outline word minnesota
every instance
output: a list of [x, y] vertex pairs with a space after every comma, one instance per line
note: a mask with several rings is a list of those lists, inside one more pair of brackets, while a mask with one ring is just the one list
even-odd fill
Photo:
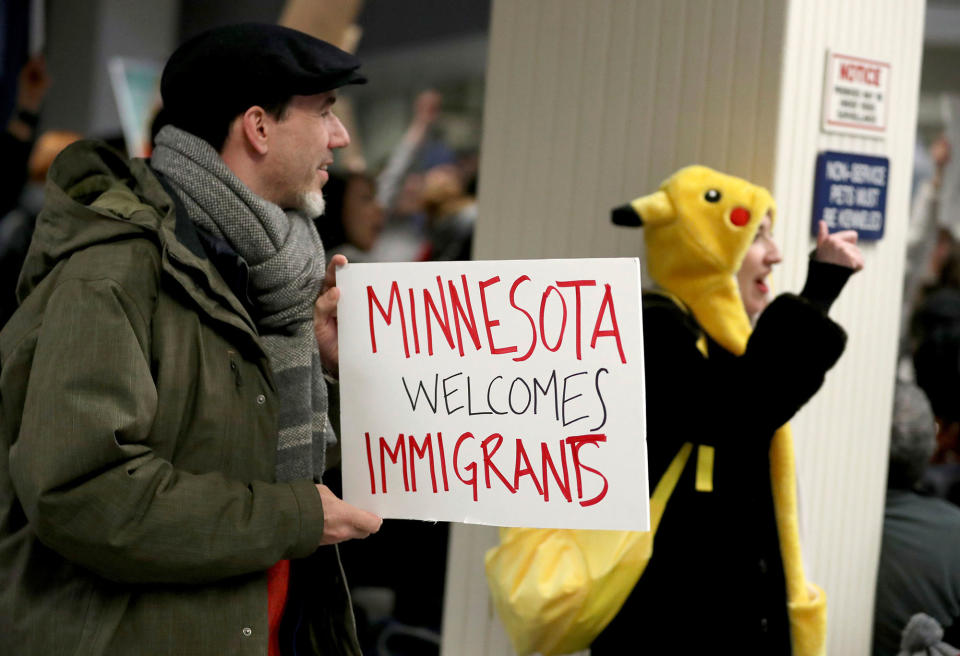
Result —
[[[599, 286], [596, 280], [575, 280], [559, 281], [545, 287], [540, 295], [539, 307], [525, 307], [517, 302], [518, 291], [524, 283], [533, 284], [529, 276], [523, 274], [511, 283], [507, 297], [488, 302], [488, 289], [501, 284], [499, 275], [477, 282], [473, 296], [465, 274], [460, 276], [460, 287], [449, 279], [445, 290], [443, 279], [438, 274], [435, 288], [407, 289], [404, 295], [396, 281], [378, 294], [371, 284], [366, 287], [367, 296], [370, 344], [373, 353], [378, 353], [377, 326], [400, 328], [405, 358], [411, 358], [411, 341], [414, 354], [420, 354], [424, 347], [428, 355], [434, 355], [435, 331], [439, 332], [449, 348], [458, 352], [461, 358], [465, 355], [465, 339], [477, 351], [487, 350], [492, 355], [516, 354], [512, 359], [519, 362], [527, 359], [540, 347], [552, 352], [557, 352], [566, 341], [574, 340], [577, 360], [582, 360], [584, 307], [581, 290]], [[592, 327], [588, 347], [596, 350], [598, 338], [614, 339], [622, 363], [626, 363], [610, 284], [603, 284], [603, 295], [598, 307], [591, 307]], [[500, 326], [500, 311], [519, 313], [529, 326], [529, 339], [521, 344], [496, 344], [493, 329]], [[568, 311], [568, 298], [562, 290], [573, 297], [570, 301], [573, 309]], [[486, 341], [481, 340], [480, 328], [485, 332]], [[473, 305], [479, 300], [479, 312]], [[502, 300], [508, 300], [510, 308], [506, 307]], [[482, 325], [478, 323], [478, 317], [482, 317]], [[568, 322], [574, 327], [568, 331]]]

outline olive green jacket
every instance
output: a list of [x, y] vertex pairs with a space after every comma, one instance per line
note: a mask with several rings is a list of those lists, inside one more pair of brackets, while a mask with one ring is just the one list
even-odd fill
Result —
[[51, 170], [46, 202], [19, 283], [20, 308], [0, 334], [0, 654], [55, 656], [59, 654], [257, 654], [267, 654], [266, 569], [282, 558], [295, 559], [291, 587], [305, 600], [305, 630], [298, 632], [302, 653], [359, 654], [349, 600], [335, 548], [318, 546], [324, 526], [320, 498], [312, 482], [274, 483], [278, 404], [268, 362], [250, 316], [206, 257], [191, 222], [181, 214], [145, 161], [128, 162], [104, 146], [84, 141], [65, 150]]

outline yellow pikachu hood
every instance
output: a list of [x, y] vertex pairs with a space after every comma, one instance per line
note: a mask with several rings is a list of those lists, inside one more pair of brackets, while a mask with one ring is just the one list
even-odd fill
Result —
[[[612, 211], [612, 221], [620, 226], [643, 226], [647, 266], [655, 282], [665, 291], [675, 296], [688, 306], [702, 329], [721, 346], [736, 355], [743, 355], [752, 328], [741, 300], [735, 276], [764, 216], [775, 217], [775, 203], [767, 190], [741, 179], [701, 166], [689, 166], [676, 172], [662, 184], [659, 190]], [[824, 592], [805, 580], [799, 537], [794, 456], [790, 426], [785, 425], [776, 431], [770, 446], [770, 467], [776, 519], [787, 588], [788, 611], [794, 656], [817, 656], [825, 654], [826, 604]]]
[[613, 222], [622, 225], [643, 226], [647, 253], [646, 262], [651, 275], [658, 285], [684, 302], [707, 333], [725, 348], [737, 355], [743, 354], [750, 331], [750, 323], [742, 304], [735, 276], [764, 216], [775, 217], [775, 203], [767, 190], [741, 179], [720, 173], [703, 166], [689, 166], [678, 171], [663, 183], [659, 190], [613, 211]]

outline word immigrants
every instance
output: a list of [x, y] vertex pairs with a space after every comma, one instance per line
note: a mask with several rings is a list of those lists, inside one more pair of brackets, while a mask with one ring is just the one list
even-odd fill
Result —
[[445, 444], [442, 432], [437, 431], [435, 438], [430, 432], [420, 441], [413, 435], [399, 434], [395, 440], [380, 437], [375, 439], [365, 432], [366, 453], [371, 494], [388, 494], [388, 473], [400, 468], [404, 492], [418, 492], [418, 471], [429, 474], [429, 483], [419, 483], [422, 488], [429, 486], [432, 494], [450, 491], [452, 485], [463, 485], [471, 488], [473, 501], [477, 502], [481, 487], [489, 490], [495, 486], [516, 495], [522, 488], [534, 491], [547, 503], [551, 497], [551, 485], [567, 503], [577, 502], [585, 507], [599, 503], [608, 493], [608, 480], [600, 471], [584, 463], [581, 448], [588, 445], [599, 448], [608, 438], [602, 433], [575, 435], [557, 440], [554, 447], [541, 440], [539, 453], [528, 453], [522, 439], [508, 440], [500, 433], [493, 433], [481, 439], [470, 432], [463, 432], [453, 444], [452, 457], [448, 465], [447, 456], [449, 444]]

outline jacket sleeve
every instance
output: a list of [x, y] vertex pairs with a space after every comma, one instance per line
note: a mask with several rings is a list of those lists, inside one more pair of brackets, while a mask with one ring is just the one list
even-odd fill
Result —
[[845, 343], [844, 331], [812, 304], [797, 296], [785, 293], [773, 301], [762, 314], [742, 356], [734, 357], [722, 352], [709, 359], [696, 347], [696, 337], [685, 324], [685, 316], [679, 308], [660, 304], [644, 309], [645, 365], [649, 434], [659, 440], [673, 440], [677, 449], [684, 442], [739, 448], [756, 448], [758, 438], [766, 445], [776, 429], [788, 421], [821, 386], [825, 375], [842, 353]]
[[49, 298], [36, 344], [18, 438], [9, 451], [11, 478], [23, 510], [39, 540], [66, 558], [115, 581], [187, 583], [210, 581], [266, 569], [282, 558], [306, 557], [318, 547], [323, 529], [322, 503], [313, 485], [306, 481], [284, 484], [230, 480], [217, 473], [201, 474], [178, 470], [154, 452], [151, 434], [158, 398], [150, 367], [149, 324], [139, 306], [121, 286], [112, 280], [70, 280], [62, 282]]

